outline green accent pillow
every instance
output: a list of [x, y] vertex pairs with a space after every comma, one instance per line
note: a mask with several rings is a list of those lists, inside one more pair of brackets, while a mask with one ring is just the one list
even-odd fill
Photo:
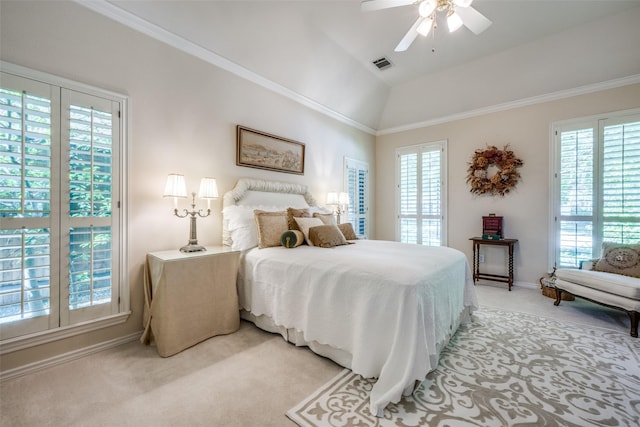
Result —
[[304, 234], [298, 230], [288, 230], [281, 234], [281, 244], [286, 248], [294, 248], [301, 245], [305, 240]]

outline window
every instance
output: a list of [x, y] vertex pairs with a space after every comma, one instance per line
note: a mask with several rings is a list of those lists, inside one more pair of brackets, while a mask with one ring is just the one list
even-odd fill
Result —
[[622, 243], [640, 243], [640, 114], [627, 112], [609, 116], [555, 124], [553, 129], [554, 139], [554, 166], [552, 179], [554, 183], [553, 226], [553, 264], [558, 267], [579, 267], [580, 261], [599, 257], [602, 241]]
[[358, 238], [367, 238], [369, 233], [369, 174], [368, 165], [364, 162], [352, 159], [345, 158], [345, 187], [349, 197], [349, 206], [347, 212], [347, 222], [352, 223], [355, 232]]
[[400, 242], [437, 246], [446, 246], [446, 194], [445, 185], [446, 141], [401, 148], [396, 151], [397, 159], [397, 237]]
[[122, 313], [127, 305], [119, 298], [123, 288], [121, 268], [122, 215], [119, 208], [122, 170], [121, 159], [122, 142], [120, 116], [124, 99], [94, 91], [90, 94], [60, 85], [46, 83], [3, 72], [0, 87], [0, 328], [3, 340], [35, 333], [69, 327]]

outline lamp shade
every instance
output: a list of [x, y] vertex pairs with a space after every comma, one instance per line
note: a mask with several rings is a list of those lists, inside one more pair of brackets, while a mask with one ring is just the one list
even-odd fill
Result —
[[419, 12], [420, 16], [425, 17], [429, 16], [436, 8], [437, 4], [436, 0], [423, 0], [419, 5]]
[[340, 205], [349, 205], [349, 197], [348, 193], [344, 192], [340, 192], [338, 197], [338, 201]]
[[337, 192], [329, 192], [327, 196], [327, 205], [338, 205], [339, 203], [339, 196]]
[[167, 179], [163, 196], [166, 197], [187, 197], [186, 186], [184, 175], [178, 174], [169, 174]]
[[202, 199], [217, 199], [218, 195], [217, 183], [215, 178], [206, 177], [201, 179], [199, 190], [198, 197]]

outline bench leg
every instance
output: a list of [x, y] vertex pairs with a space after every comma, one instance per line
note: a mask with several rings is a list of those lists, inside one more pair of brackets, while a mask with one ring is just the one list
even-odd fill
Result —
[[[627, 311], [630, 321], [630, 335], [633, 337], [638, 338], [638, 328], [640, 321], [640, 312], [634, 311]], [[555, 287], [556, 298], [554, 302], [554, 306], [558, 306], [560, 304], [563, 290]], [[597, 303], [600, 304], [605, 305], [607, 304]], [[595, 302], [597, 301], [589, 300]], [[616, 306], [612, 308], [617, 308]]]
[[630, 331], [630, 335], [637, 338], [638, 336], [638, 327], [640, 319], [640, 313], [635, 311], [629, 311], [628, 313], [630, 320], [631, 326]]
[[560, 303], [561, 302], [562, 290], [556, 287], [555, 289], [556, 297], [555, 301], [554, 302], [554, 306], [558, 306]]

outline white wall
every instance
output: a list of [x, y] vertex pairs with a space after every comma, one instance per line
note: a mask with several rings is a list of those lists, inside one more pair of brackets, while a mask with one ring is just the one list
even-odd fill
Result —
[[[550, 203], [549, 181], [550, 125], [556, 121], [640, 107], [640, 83], [623, 87], [481, 116], [378, 137], [376, 150], [377, 168], [376, 180], [377, 198], [376, 205], [377, 239], [395, 239], [395, 151], [397, 147], [448, 139], [448, 245], [466, 253], [471, 263], [472, 246], [469, 239], [482, 233], [482, 216], [492, 212], [504, 216], [505, 237], [520, 239], [515, 252], [515, 281], [535, 283], [547, 272], [549, 215]], [[519, 170], [522, 178], [515, 190], [504, 197], [473, 196], [465, 182], [468, 164], [476, 150], [493, 144], [501, 148], [507, 143], [524, 164]], [[497, 272], [504, 267], [504, 250], [500, 248], [488, 248], [484, 271]]]
[[[375, 169], [374, 137], [338, 122], [256, 85], [140, 34], [71, 2], [16, 2], [3, 0], [0, 6], [0, 60], [13, 63], [128, 95], [130, 99], [129, 148], [129, 272], [132, 315], [126, 324], [30, 349], [2, 356], [2, 369], [7, 370], [107, 340], [118, 338], [141, 330], [143, 300], [142, 293], [142, 274], [146, 252], [176, 248], [187, 243], [189, 220], [172, 217], [172, 201], [161, 197], [167, 173], [185, 173], [189, 190], [195, 191], [202, 176], [216, 176], [220, 192], [229, 191], [240, 177], [263, 178], [307, 184], [322, 204], [328, 190], [342, 188], [342, 166], [344, 156], [368, 162], [374, 175]], [[235, 128], [238, 124], [306, 143], [306, 162], [304, 177], [235, 166]], [[201, 244], [219, 244], [221, 240], [221, 200], [217, 201], [212, 218], [198, 219], [198, 237]]]

